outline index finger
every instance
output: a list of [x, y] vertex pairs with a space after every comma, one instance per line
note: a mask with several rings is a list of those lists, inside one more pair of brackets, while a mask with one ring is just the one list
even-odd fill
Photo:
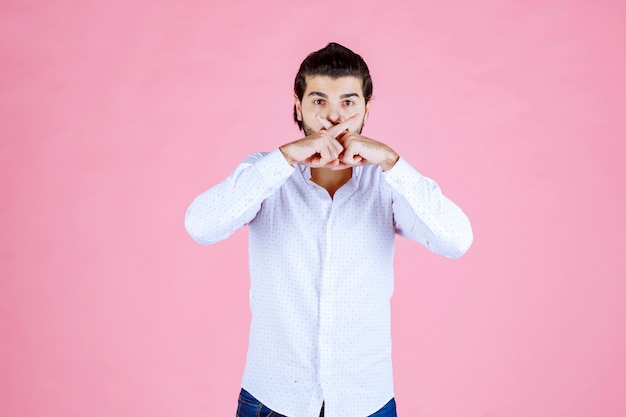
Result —
[[356, 120], [359, 115], [360, 114], [356, 113], [344, 121], [332, 127], [327, 129], [328, 133], [334, 137], [335, 139], [342, 132], [347, 129], [350, 125], [350, 124]]
[[322, 125], [324, 129], [328, 129], [332, 127], [333, 126], [332, 123], [322, 117], [317, 114], [316, 113], [315, 117], [318, 122]]

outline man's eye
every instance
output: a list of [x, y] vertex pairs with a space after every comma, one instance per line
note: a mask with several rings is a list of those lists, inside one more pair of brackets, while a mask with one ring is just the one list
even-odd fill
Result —
[[344, 103], [346, 106], [350, 106], [354, 105], [354, 102], [351, 100], [345, 100]]
[[324, 102], [324, 100], [322, 99], [316, 99], [314, 102], [315, 105], [322, 105]]

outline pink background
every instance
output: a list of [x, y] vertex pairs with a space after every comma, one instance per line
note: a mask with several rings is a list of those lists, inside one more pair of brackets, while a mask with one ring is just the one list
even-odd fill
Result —
[[365, 134], [391, 145], [424, 174], [434, 178], [471, 218], [476, 238], [472, 249], [458, 262], [436, 257], [414, 242], [398, 239], [393, 319], [396, 394], [401, 417], [626, 417], [626, 203], [626, 3], [619, 1], [450, 1], [318, 2], [96, 1], [61, 0], [55, 1], [3, 0], [0, 11], [0, 417], [233, 416], [245, 355], [249, 323], [246, 230], [210, 248], [197, 245], [184, 233], [183, 216], [191, 198], [223, 178], [251, 152], [271, 149], [300, 136], [291, 119], [293, 78], [304, 55], [336, 40], [363, 54], [374, 78], [374, 100]]

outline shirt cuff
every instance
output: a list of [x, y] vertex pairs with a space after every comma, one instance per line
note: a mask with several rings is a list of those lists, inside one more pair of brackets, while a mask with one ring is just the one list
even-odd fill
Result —
[[407, 161], [400, 157], [394, 166], [390, 170], [383, 172], [383, 176], [390, 185], [397, 190], [401, 190], [406, 183], [413, 184], [417, 181], [421, 180], [424, 177], [407, 162]]
[[295, 168], [289, 165], [281, 151], [278, 148], [267, 154], [255, 163], [255, 166], [267, 184], [270, 185], [283, 181], [291, 175], [295, 169]]

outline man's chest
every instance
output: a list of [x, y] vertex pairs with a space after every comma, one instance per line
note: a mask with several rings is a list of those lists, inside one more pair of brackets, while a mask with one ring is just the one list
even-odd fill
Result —
[[334, 194], [334, 199], [330, 197], [325, 189], [307, 181], [293, 181], [286, 184], [263, 203], [261, 209], [250, 226], [263, 235], [284, 241], [294, 240], [302, 243], [309, 241], [318, 245], [327, 242], [335, 242], [342, 245], [357, 241], [367, 245], [367, 242], [376, 243], [387, 240], [395, 234], [393, 223], [393, 210], [391, 196], [378, 186], [372, 185], [365, 187], [354, 181], [348, 182]]

